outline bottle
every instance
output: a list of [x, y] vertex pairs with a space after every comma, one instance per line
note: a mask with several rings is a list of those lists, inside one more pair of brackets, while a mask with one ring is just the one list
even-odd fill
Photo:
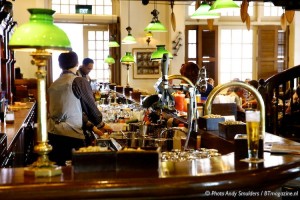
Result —
[[173, 131], [172, 130], [168, 130], [167, 133], [167, 137], [166, 138], [167, 140], [166, 141], [167, 151], [172, 151], [173, 147]]
[[185, 124], [181, 123], [177, 125], [179, 126], [178, 127], [183, 131], [175, 131], [177, 132], [177, 136], [180, 138], [180, 142], [181, 148], [179, 149], [184, 150], [184, 148], [186, 141], [186, 137], [188, 130], [185, 126]]
[[174, 133], [173, 142], [173, 149], [181, 150], [181, 137], [179, 131], [175, 131]]
[[196, 138], [196, 150], [200, 149], [201, 145], [201, 135], [197, 135]]
[[134, 148], [137, 147], [136, 140], [137, 137], [138, 139], [139, 135], [139, 129], [136, 129], [136, 132], [132, 134], [131, 140], [130, 145], [131, 143], [130, 147]]

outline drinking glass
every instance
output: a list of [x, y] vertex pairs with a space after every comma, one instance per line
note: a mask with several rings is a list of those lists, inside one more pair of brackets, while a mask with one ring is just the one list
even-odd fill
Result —
[[250, 110], [245, 112], [246, 116], [246, 130], [247, 134], [248, 154], [248, 161], [251, 162], [251, 161], [255, 162], [259, 160], [258, 157], [259, 144], [260, 134], [260, 111], [252, 110]]
[[196, 94], [196, 103], [201, 103], [201, 94]]
[[175, 109], [179, 111], [184, 111], [184, 106], [185, 94], [176, 94], [174, 95], [175, 103]]

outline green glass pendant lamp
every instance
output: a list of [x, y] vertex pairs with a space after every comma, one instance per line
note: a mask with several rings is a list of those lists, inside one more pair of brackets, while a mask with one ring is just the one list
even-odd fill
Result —
[[49, 9], [28, 9], [30, 16], [30, 20], [29, 22], [18, 27], [13, 34], [9, 42], [9, 48], [16, 51], [29, 51], [38, 68], [37, 73], [36, 71], [38, 93], [37, 106], [37, 143], [34, 148], [35, 152], [40, 155], [35, 163], [24, 169], [24, 174], [38, 177], [53, 176], [61, 174], [61, 168], [54, 165], [54, 163], [49, 160], [48, 153], [52, 150], [52, 146], [48, 144], [47, 119], [46, 90], [46, 68], [47, 62], [51, 57], [50, 51], [60, 51], [65, 52], [71, 50], [71, 43], [65, 32], [61, 29], [53, 24], [53, 15], [56, 11]]
[[130, 64], [134, 63], [134, 57], [131, 52], [126, 52], [124, 56], [121, 58], [120, 62], [123, 64]]
[[135, 38], [132, 36], [131, 31], [132, 29], [129, 25], [126, 29], [128, 33], [128, 34], [124, 39], [123, 37], [122, 44], [133, 44], [137, 43]]
[[[108, 55], [106, 59], [103, 61], [108, 64], [109, 68], [109, 82], [112, 83], [112, 69], [114, 62], [115, 64], [115, 59], [110, 55]], [[120, 46], [119, 44], [116, 40], [116, 35], [111, 35], [109, 41], [109, 48], [116, 48]]]
[[132, 29], [130, 26], [130, 12], [131, 14], [130, 9], [130, 1], [128, 1], [128, 28], [127, 26], [126, 30], [128, 33], [128, 35], [122, 40], [122, 44], [133, 44], [137, 43], [135, 38], [133, 37], [131, 33]]
[[127, 69], [127, 80], [126, 87], [130, 87], [129, 84], [129, 69], [130, 65], [134, 63], [135, 61], [134, 62], [134, 57], [131, 52], [126, 52], [124, 56], [121, 58], [120, 62], [125, 65], [126, 65]]
[[69, 39], [64, 31], [58, 27], [53, 24], [53, 19], [52, 15], [56, 12], [54, 10], [46, 9], [40, 9], [28, 9], [29, 13], [31, 14], [29, 23], [24, 24], [17, 28], [13, 34], [9, 42], [9, 47], [14, 50], [33, 51], [39, 49], [50, 50], [50, 51], [54, 50], [58, 50], [67, 51], [71, 50], [71, 45]]
[[116, 35], [111, 35], [109, 39], [109, 48], [113, 48], [118, 47], [120, 46], [118, 42], [116, 40]]
[[111, 56], [109, 54], [108, 56], [105, 60], [105, 64], [106, 63], [110, 65], [115, 63], [115, 59]]
[[219, 13], [226, 10], [239, 9], [240, 7], [234, 2], [232, 1], [234, 0], [216, 0], [212, 5], [209, 11], [210, 12], [214, 12]]
[[109, 47], [119, 47], [120, 46], [118, 42], [116, 41], [109, 41]]
[[153, 17], [151, 21], [144, 30], [144, 31], [149, 32], [167, 32], [167, 30], [165, 26], [159, 21], [158, 16], [159, 13], [157, 9], [156, 8], [156, 1], [154, 1], [154, 10], [150, 13], [154, 16]]
[[158, 45], [155, 47], [157, 47], [156, 51], [154, 51], [151, 55], [151, 56], [150, 60], [153, 61], [160, 61], [162, 58], [164, 53], [168, 53], [169, 57], [169, 59], [173, 59], [173, 57], [172, 53], [165, 49], [165, 45]]
[[108, 57], [103, 61], [108, 64], [109, 68], [109, 80], [111, 84], [112, 82], [112, 74], [111, 76], [112, 70], [112, 66], [115, 62], [115, 60], [112, 56], [108, 55]]
[[211, 12], [209, 11], [211, 7], [206, 1], [203, 1], [201, 5], [199, 7], [191, 16], [192, 19], [213, 19], [220, 18], [220, 14], [218, 13]]

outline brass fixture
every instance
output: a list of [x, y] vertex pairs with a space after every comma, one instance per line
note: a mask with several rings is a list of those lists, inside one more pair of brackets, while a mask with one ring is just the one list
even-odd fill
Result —
[[149, 47], [149, 45], [150, 41], [151, 43], [151, 37], [152, 39], [153, 35], [151, 31], [149, 31], [146, 33], [146, 37], [147, 37], [146, 41]]
[[186, 140], [184, 147], [184, 150], [187, 150], [190, 137], [192, 131], [193, 131], [197, 132], [198, 130], [197, 117], [198, 119], [197, 113], [196, 99], [195, 92], [196, 94], [196, 87], [187, 77], [180, 75], [166, 75], [165, 77], [167, 81], [177, 79], [185, 81], [185, 82], [191, 86], [188, 88], [189, 96], [190, 104], [189, 102], [188, 113], [188, 120], [187, 118], [188, 124], [188, 128]]
[[197, 87], [191, 82], [191, 80], [184, 76], [180, 75], [167, 75], [168, 69], [169, 58], [169, 54], [168, 53], [164, 53], [162, 58], [161, 61], [162, 81], [163, 90], [162, 93], [161, 100], [163, 104], [163, 105], [168, 104], [169, 98], [167, 94], [167, 91], [169, 87], [169, 80], [177, 79], [185, 81], [191, 87], [188, 87], [189, 96], [190, 104], [189, 102], [188, 113], [188, 117], [187, 121], [188, 123], [188, 127], [185, 145], [184, 146], [184, 150], [186, 150], [187, 149], [190, 137], [192, 131], [197, 132], [198, 130], [198, 125], [197, 120], [198, 116], [197, 112], [196, 97], [195, 95]]
[[258, 103], [258, 107], [260, 110], [261, 131], [261, 135], [264, 136], [265, 132], [265, 107], [263, 99], [260, 93], [259, 93], [257, 89], [250, 85], [242, 82], [230, 82], [228, 83], [216, 86], [210, 93], [206, 101], [204, 109], [204, 115], [212, 114], [211, 113], [211, 107], [213, 100], [219, 92], [226, 88], [234, 86], [238, 86], [243, 88], [253, 93], [254, 97], [257, 99]]
[[29, 175], [37, 177], [46, 177], [58, 175], [62, 173], [61, 167], [54, 165], [55, 163], [49, 160], [48, 153], [52, 150], [52, 146], [48, 142], [47, 121], [46, 88], [46, 74], [47, 76], [46, 68], [48, 61], [52, 56], [51, 52], [54, 51], [66, 52], [71, 50], [71, 44], [65, 32], [53, 24], [53, 15], [56, 11], [49, 9], [36, 8], [28, 10], [30, 14], [30, 21], [19, 27], [13, 34], [9, 42], [9, 48], [18, 51], [26, 51], [32, 52], [31, 55], [35, 64], [38, 68], [36, 72], [37, 82], [37, 93], [38, 97], [37, 104], [37, 134], [36, 143], [33, 150], [39, 155], [38, 159], [28, 167], [24, 168], [24, 175]]

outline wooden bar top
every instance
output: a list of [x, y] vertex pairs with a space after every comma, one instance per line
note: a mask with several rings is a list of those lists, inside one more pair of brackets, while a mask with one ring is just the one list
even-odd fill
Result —
[[12, 106], [12, 107], [14, 111], [14, 115], [15, 119], [13, 124], [9, 124], [1, 122], [1, 133], [5, 133], [7, 137], [7, 149], [9, 150], [13, 141], [15, 140], [18, 135], [17, 135], [24, 124], [26, 119], [28, 118], [28, 116], [34, 108], [35, 104], [34, 102], [29, 102], [25, 104], [27, 105], [21, 106]]
[[[268, 191], [276, 189], [286, 182], [300, 175], [300, 155], [282, 154], [271, 154], [265, 151], [264, 158], [264, 162], [257, 164], [250, 164], [234, 159], [234, 153], [224, 154], [220, 157], [206, 158], [202, 159], [178, 162], [162, 162], [159, 171], [137, 171], [134, 169], [125, 173], [114, 172], [92, 173], [83, 173], [79, 174], [73, 173], [73, 167], [63, 167], [63, 174], [59, 176], [46, 178], [37, 178], [24, 176], [23, 168], [4, 168], [0, 169], [0, 196], [6, 199], [168, 199], [184, 199], [204, 197], [217, 197], [212, 194], [225, 194], [221, 192], [237, 191], [241, 195], [259, 196], [262, 197], [264, 191]], [[278, 143], [295, 145], [300, 144], [271, 134], [270, 134], [266, 134], [265, 139], [265, 144]], [[208, 131], [206, 135], [212, 135]], [[208, 137], [203, 134], [203, 138]]]

